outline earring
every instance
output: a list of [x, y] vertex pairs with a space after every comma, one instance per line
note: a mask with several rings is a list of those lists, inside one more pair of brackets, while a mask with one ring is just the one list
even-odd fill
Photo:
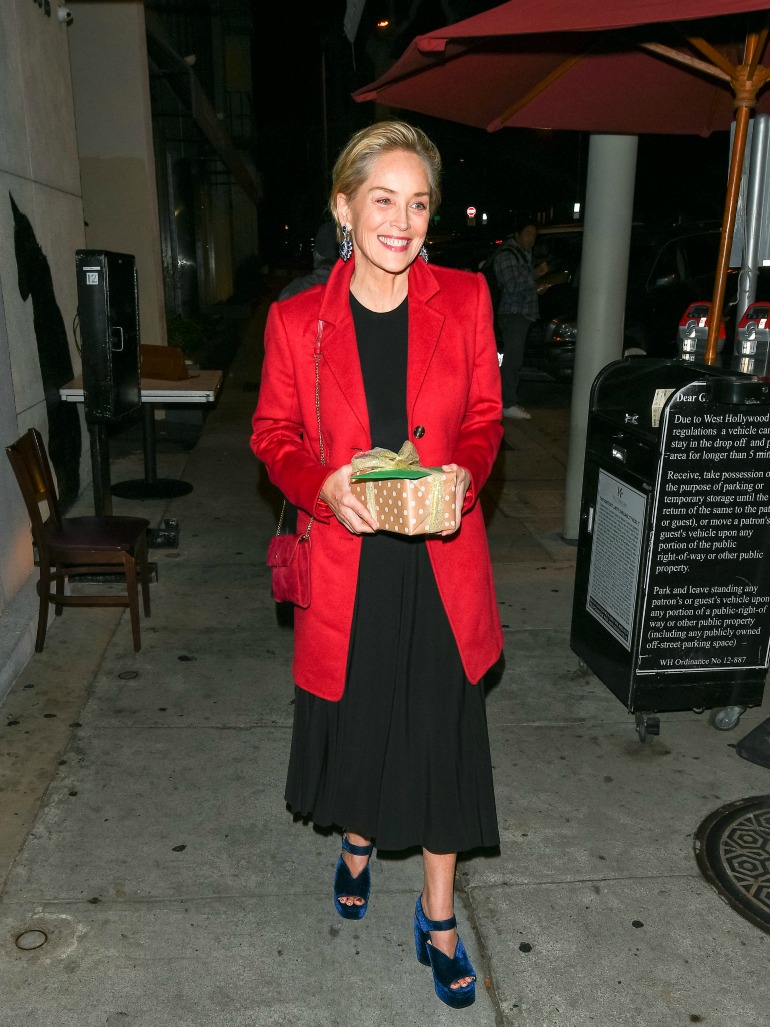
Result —
[[419, 254], [425, 263], [429, 263], [429, 253], [427, 248], [424, 244], [421, 249]]
[[347, 261], [351, 257], [353, 250], [353, 246], [348, 225], [343, 225], [343, 237], [339, 245], [339, 254], [343, 261]]

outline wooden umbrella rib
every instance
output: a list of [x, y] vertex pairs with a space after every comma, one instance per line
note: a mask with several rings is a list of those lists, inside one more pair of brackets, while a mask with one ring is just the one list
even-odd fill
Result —
[[756, 35], [756, 44], [754, 52], [749, 63], [748, 78], [752, 79], [756, 74], [760, 60], [766, 46], [770, 27], [767, 22], [760, 31]]
[[528, 93], [506, 108], [497, 120], [503, 125], [520, 110], [525, 107], [540, 94], [565, 74], [574, 66], [582, 60], [585, 54], [581, 53], [570, 57], [559, 65], [533, 87]]
[[714, 65], [719, 68], [726, 74], [728, 78], [732, 78], [735, 74], [736, 70], [735, 66], [718, 50], [711, 44], [701, 37], [686, 37], [691, 45], [705, 56]]
[[730, 69], [729, 73], [723, 66], [718, 67], [694, 57], [672, 47], [656, 43], [641, 43], [641, 48], [656, 55], [669, 59], [674, 62], [704, 73], [729, 83], [735, 70], [728, 62], [724, 62]]

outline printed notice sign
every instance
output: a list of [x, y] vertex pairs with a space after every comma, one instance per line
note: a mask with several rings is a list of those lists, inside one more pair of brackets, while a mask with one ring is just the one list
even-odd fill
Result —
[[593, 525], [593, 542], [587, 594], [587, 610], [619, 641], [630, 651], [632, 639], [634, 613], [638, 587], [645, 515], [646, 498], [643, 494], [605, 471], [600, 471]]
[[770, 432], [770, 414], [766, 406], [712, 404], [706, 384], [694, 382], [678, 392], [664, 408], [662, 430], [662, 448], [655, 494], [639, 643], [637, 674], [754, 669], [767, 667], [770, 638]]
[[651, 420], [652, 426], [657, 428], [659, 426], [661, 414], [666, 401], [675, 390], [670, 388], [665, 389], [656, 389], [654, 394], [651, 415]]

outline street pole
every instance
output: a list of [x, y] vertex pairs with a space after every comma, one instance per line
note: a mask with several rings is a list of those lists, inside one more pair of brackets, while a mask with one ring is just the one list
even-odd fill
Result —
[[[736, 314], [738, 321], [756, 298], [757, 276], [760, 257], [759, 250], [762, 220], [766, 213], [764, 209], [766, 188], [768, 159], [768, 147], [770, 143], [770, 115], [758, 114], [753, 117], [748, 175], [743, 174], [747, 184], [743, 217], [743, 237], [741, 271], [739, 275]], [[735, 250], [735, 239], [732, 246]]]
[[744, 49], [744, 59], [742, 65], [734, 66], [723, 55], [704, 40], [690, 40], [729, 80], [735, 95], [736, 117], [718, 261], [712, 300], [705, 359], [705, 363], [711, 365], [716, 363], [718, 352], [718, 337], [722, 319], [730, 251], [732, 246], [741, 177], [749, 125], [759, 91], [766, 85], [770, 71], [759, 63], [764, 51], [770, 31], [770, 25], [765, 14], [763, 27], [759, 30], [747, 32]]

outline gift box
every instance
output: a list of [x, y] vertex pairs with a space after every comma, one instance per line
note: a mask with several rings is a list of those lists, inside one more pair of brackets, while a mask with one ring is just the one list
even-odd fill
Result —
[[380, 447], [357, 455], [352, 460], [351, 490], [376, 519], [380, 530], [407, 535], [434, 534], [455, 527], [456, 474], [437, 468], [423, 468], [413, 443], [405, 442], [398, 454]]

